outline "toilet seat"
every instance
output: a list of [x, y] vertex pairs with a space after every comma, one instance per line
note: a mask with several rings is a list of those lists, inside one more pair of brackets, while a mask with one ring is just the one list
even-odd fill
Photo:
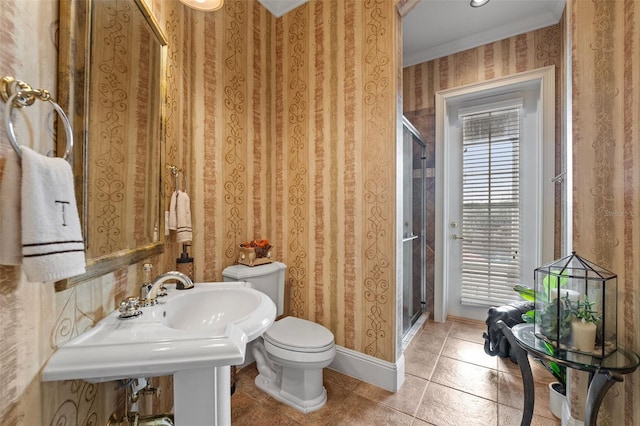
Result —
[[294, 317], [287, 317], [275, 322], [263, 335], [264, 340], [271, 345], [284, 350], [303, 353], [318, 353], [327, 351], [335, 347], [334, 337], [331, 331], [320, 325], [310, 321]]

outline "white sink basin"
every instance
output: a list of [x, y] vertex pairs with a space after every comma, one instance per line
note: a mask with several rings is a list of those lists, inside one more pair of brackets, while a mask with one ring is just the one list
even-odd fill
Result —
[[128, 378], [161, 376], [192, 369], [237, 365], [243, 363], [247, 343], [262, 334], [274, 321], [276, 314], [275, 305], [268, 296], [251, 288], [251, 284], [243, 282], [197, 283], [192, 290], [175, 290], [173, 285], [167, 285], [170, 295], [159, 299], [158, 305], [142, 308], [144, 314], [136, 318], [123, 320], [119, 318], [119, 312], [115, 311], [96, 324], [92, 329], [63, 345], [50, 358], [43, 371], [43, 381], [51, 381], [81, 379], [91, 382], [101, 382]]
[[[206, 331], [215, 335], [223, 333], [229, 324], [241, 324], [259, 308], [264, 299], [264, 295], [250, 288], [224, 288], [206, 289], [202, 291], [184, 291], [174, 297], [166, 303], [165, 308], [166, 315], [164, 319], [166, 326], [174, 329]], [[250, 329], [244, 329], [246, 333], [252, 334]], [[197, 290], [203, 287], [198, 285]], [[249, 337], [249, 341], [254, 339]]]

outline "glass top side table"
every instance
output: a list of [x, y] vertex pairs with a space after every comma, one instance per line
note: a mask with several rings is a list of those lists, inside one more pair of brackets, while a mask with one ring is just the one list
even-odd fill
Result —
[[598, 411], [605, 394], [614, 383], [623, 381], [623, 375], [634, 372], [640, 364], [640, 358], [636, 353], [619, 348], [615, 352], [604, 358], [599, 358], [586, 354], [577, 353], [556, 348], [546, 344], [543, 340], [535, 336], [533, 324], [518, 324], [510, 328], [500, 320], [497, 324], [502, 331], [515, 353], [518, 364], [520, 368], [523, 380], [525, 404], [521, 426], [530, 426], [533, 414], [535, 388], [527, 354], [556, 363], [565, 367], [590, 372], [590, 382], [587, 395], [585, 418], [585, 426], [595, 426]]

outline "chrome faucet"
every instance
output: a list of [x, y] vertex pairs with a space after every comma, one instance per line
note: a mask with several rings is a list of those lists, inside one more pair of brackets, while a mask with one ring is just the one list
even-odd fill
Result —
[[147, 293], [143, 295], [141, 291], [141, 296], [144, 300], [143, 302], [144, 306], [151, 306], [156, 304], [156, 299], [158, 295], [158, 291], [161, 287], [163, 283], [169, 280], [174, 280], [178, 281], [175, 289], [182, 290], [190, 289], [194, 287], [193, 281], [186, 275], [177, 271], [169, 271], [155, 278], [150, 284]]

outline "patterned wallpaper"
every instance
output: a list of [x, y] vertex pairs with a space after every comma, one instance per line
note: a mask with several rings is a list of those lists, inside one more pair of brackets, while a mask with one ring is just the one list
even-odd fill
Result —
[[275, 247], [275, 258], [287, 264], [287, 313], [312, 320], [331, 328], [338, 344], [387, 360], [393, 360], [395, 331], [394, 186], [395, 95], [399, 64], [394, 57], [398, 16], [391, 1], [313, 1], [276, 20], [259, 3], [229, 0], [218, 14], [190, 13], [191, 42], [183, 74], [191, 78], [188, 103], [192, 116], [187, 130], [192, 136], [189, 176], [193, 186], [194, 246], [197, 280], [220, 280], [223, 268], [235, 262], [238, 244], [249, 239], [269, 239]]
[[397, 14], [391, 1], [313, 1], [284, 17], [276, 23], [276, 68], [279, 72], [276, 77], [276, 207], [275, 234], [283, 249], [282, 257], [288, 268], [289, 313], [324, 324], [335, 333], [337, 344], [389, 361], [394, 361], [395, 315], [395, 143], [395, 94], [399, 65], [395, 57]]
[[[567, 3], [572, 22], [571, 33], [573, 44], [573, 84], [572, 88], [573, 106], [574, 183], [573, 191], [574, 205], [573, 219], [574, 223], [573, 247], [582, 256], [618, 274], [618, 344], [640, 353], [640, 305], [639, 301], [640, 283], [640, 75], [640, 1], [595, 1], [587, 2], [572, 0]], [[615, 385], [609, 392], [600, 416], [609, 425], [631, 425], [640, 423], [640, 372], [636, 372], [624, 377], [624, 383]]]
[[[148, 158], [159, 158], [159, 142], [161, 126], [157, 112], [162, 107], [158, 95], [160, 86], [156, 76], [160, 71], [160, 46], [144, 23], [145, 18], [133, 2], [122, 0], [107, 2], [98, 2], [93, 9], [93, 41], [102, 44], [104, 48], [93, 51], [91, 58], [92, 77], [90, 81], [91, 104], [90, 108], [91, 122], [87, 138], [98, 143], [90, 143], [88, 149], [90, 200], [89, 216], [94, 220], [88, 228], [88, 243], [87, 258], [94, 258], [120, 250], [149, 244], [152, 240], [154, 227], [158, 225], [159, 219], [153, 206], [159, 204], [153, 188], [157, 185], [158, 173], [148, 167]], [[126, 184], [135, 181], [135, 186]]]

